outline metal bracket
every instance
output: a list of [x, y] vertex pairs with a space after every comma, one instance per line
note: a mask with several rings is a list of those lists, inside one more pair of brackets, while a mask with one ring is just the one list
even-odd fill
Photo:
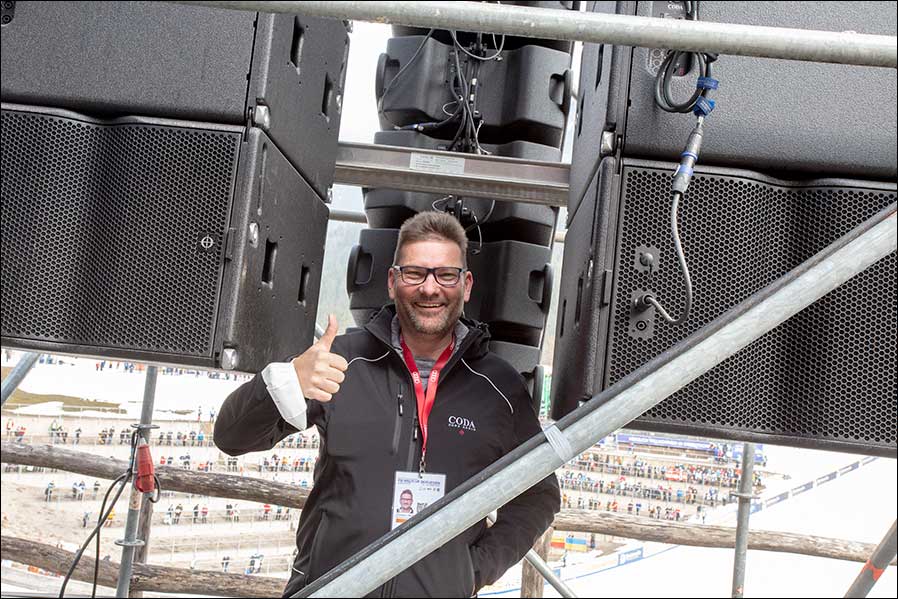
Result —
[[271, 121], [270, 120], [270, 111], [268, 106], [260, 104], [254, 105], [252, 117], [253, 124], [265, 131], [269, 131]]
[[607, 156], [614, 153], [616, 144], [615, 143], [616, 137], [614, 131], [603, 131], [600, 141], [600, 156]]
[[556, 206], [567, 206], [569, 189], [570, 164], [513, 158], [381, 145], [339, 142], [334, 181], [338, 184], [457, 195]]
[[752, 493], [730, 492], [729, 495], [733, 497], [752, 499], [759, 499], [762, 495]]

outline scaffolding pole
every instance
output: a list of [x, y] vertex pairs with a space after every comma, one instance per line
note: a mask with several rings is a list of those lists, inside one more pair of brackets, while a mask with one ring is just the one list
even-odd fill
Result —
[[[543, 578], [549, 584], [558, 592], [560, 596], [569, 599], [576, 599], [576, 595], [573, 592], [549, 566], [537, 552], [532, 547], [524, 557]], [[487, 517], [488, 522], [493, 525], [496, 522], [492, 514]], [[522, 590], [523, 588], [523, 579], [522, 581]]]
[[742, 467], [738, 497], [738, 506], [737, 525], [735, 541], [734, 564], [732, 587], [732, 597], [740, 599], [744, 596], [744, 586], [749, 530], [749, 519], [751, 511], [751, 503], [753, 496], [753, 473], [755, 450], [755, 443], [743, 443]]
[[[137, 461], [135, 460], [132, 486], [130, 492], [129, 506], [126, 522], [124, 539], [117, 540], [115, 544], [123, 547], [116, 592], [116, 598], [125, 598], [129, 596], [135, 549], [143, 545], [144, 541], [137, 538], [137, 531], [139, 519], [141, 498], [148, 500], [136, 487], [137, 475]], [[138, 446], [141, 441], [149, 443], [149, 429], [151, 428], [158, 371], [157, 367], [153, 365], [148, 365], [146, 373], [145, 386], [140, 421], [138, 427]]]
[[898, 553], [898, 532], [896, 532], [896, 522], [893, 522], [890, 529], [875, 550], [870, 558], [865, 564], [845, 595], [846, 598], [859, 598], [866, 597], [890, 563]]
[[385, 535], [294, 595], [319, 597], [364, 596], [483, 519], [493, 510], [509, 502], [602, 438], [625, 425], [721, 362], [896, 249], [896, 207], [894, 203], [789, 273], [758, 292], [688, 338], [650, 361], [540, 434], [532, 438], [425, 509], [402, 526]]
[[452, 29], [539, 38], [739, 55], [895, 68], [898, 64], [895, 36], [889, 36], [770, 27], [572, 11], [476, 2], [321, 1], [234, 1], [182, 0], [174, 3], [241, 10], [299, 14], [430, 28]]
[[4, 405], [8, 399], [34, 366], [40, 356], [40, 353], [25, 353], [7, 377], [5, 378], [0, 386], [0, 396], [2, 396], [2, 402], [0, 405]]

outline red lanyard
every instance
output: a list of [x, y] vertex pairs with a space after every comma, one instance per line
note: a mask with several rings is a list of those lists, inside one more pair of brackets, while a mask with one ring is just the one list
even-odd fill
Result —
[[445, 366], [452, 354], [455, 340], [454, 335], [452, 340], [439, 357], [429, 376], [427, 389], [425, 395], [418, 367], [410, 350], [401, 337], [400, 341], [406, 365], [412, 376], [416, 397], [420, 424], [422, 432], [422, 453], [420, 470], [423, 474], [426, 453], [428, 421], [435, 399], [441, 369]]

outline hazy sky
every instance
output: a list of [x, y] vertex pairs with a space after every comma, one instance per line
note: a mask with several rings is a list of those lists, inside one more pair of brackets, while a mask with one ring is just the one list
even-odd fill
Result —
[[[387, 41], [391, 36], [391, 26], [355, 21], [350, 40], [350, 51], [339, 139], [343, 141], [373, 143], [374, 133], [379, 130], [374, 92], [376, 67], [379, 55], [386, 50]], [[361, 188], [337, 185], [334, 188], [333, 208], [361, 211], [363, 210]]]

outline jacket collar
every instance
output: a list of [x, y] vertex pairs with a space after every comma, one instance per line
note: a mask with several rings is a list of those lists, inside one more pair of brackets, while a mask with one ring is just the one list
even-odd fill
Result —
[[[468, 327], [468, 333], [463, 340], [456, 354], [468, 359], [477, 359], [483, 357], [489, 350], [490, 335], [487, 324], [463, 317], [460, 321]], [[392, 350], [391, 329], [391, 324], [396, 312], [395, 304], [387, 304], [363, 327], [376, 338]]]

